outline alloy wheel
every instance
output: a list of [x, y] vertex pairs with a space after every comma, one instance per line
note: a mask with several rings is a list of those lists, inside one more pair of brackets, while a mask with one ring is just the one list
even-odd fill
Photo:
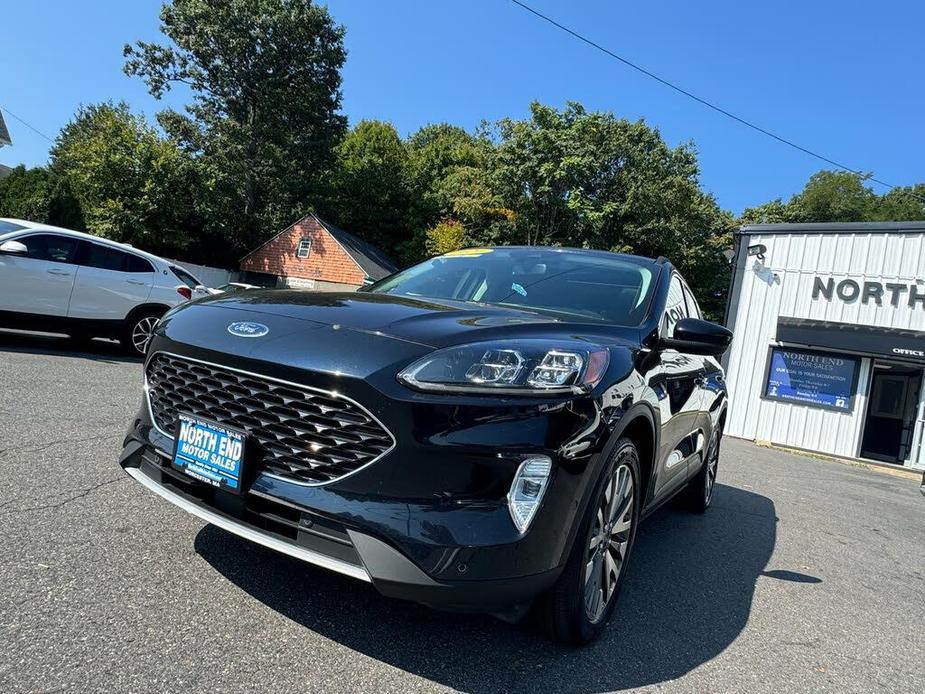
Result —
[[632, 535], [634, 511], [634, 486], [633, 473], [628, 465], [622, 463], [613, 472], [605, 487], [591, 532], [586, 554], [586, 563], [582, 574], [584, 607], [588, 619], [596, 624], [603, 616], [614, 594], [626, 557]]
[[146, 350], [147, 345], [152, 336], [159, 319], [154, 316], [146, 316], [137, 321], [132, 330], [131, 339], [134, 349], [140, 354], [144, 355]]
[[719, 435], [714, 433], [710, 448], [707, 455], [706, 472], [704, 476], [704, 497], [705, 505], [709, 505], [715, 483], [718, 467], [719, 445]]

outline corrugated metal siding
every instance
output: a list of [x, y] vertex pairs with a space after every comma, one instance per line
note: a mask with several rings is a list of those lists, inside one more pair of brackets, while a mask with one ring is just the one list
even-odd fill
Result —
[[[925, 235], [918, 232], [889, 234], [853, 233], [834, 234], [800, 233], [753, 234], [741, 239], [744, 245], [764, 244], [767, 248], [765, 264], [748, 257], [738, 270], [737, 284], [740, 295], [732, 308], [735, 332], [726, 374], [732, 403], [726, 429], [731, 435], [851, 457], [856, 456], [866, 405], [866, 394], [870, 377], [871, 359], [862, 359], [853, 413], [842, 413], [806, 406], [760, 399], [765, 383], [769, 347], [775, 342], [777, 319], [781, 316], [919, 330], [925, 330], [925, 311], [920, 303], [913, 308], [908, 307], [908, 293], [903, 294], [900, 307], [892, 307], [887, 294], [881, 307], [872, 302], [812, 299], [813, 277], [866, 281], [893, 282], [909, 285], [925, 277]], [[919, 284], [920, 291], [925, 292], [925, 284]]]

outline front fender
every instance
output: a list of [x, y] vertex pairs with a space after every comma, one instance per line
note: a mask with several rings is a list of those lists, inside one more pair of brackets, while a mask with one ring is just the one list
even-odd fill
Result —
[[[584, 473], [586, 480], [576, 516], [577, 522], [573, 523], [559, 563], [564, 564], [567, 560], [577, 536], [579, 526], [593, 495], [597, 480], [617, 443], [630, 426], [646, 426], [651, 437], [651, 449], [648, 460], [641, 461], [644, 465], [649, 464], [654, 469], [654, 457], [659, 445], [659, 418], [655, 396], [648, 388], [642, 387], [628, 391], [622, 390], [623, 396], [615, 398], [605, 393], [604, 400], [611, 399], [611, 407], [604, 407], [598, 402], [599, 411], [597, 432], [598, 436], [596, 450], [587, 458]], [[644, 491], [643, 504], [649, 497], [653, 475], [649, 474], [647, 487]], [[619, 390], [619, 385], [608, 390]]]

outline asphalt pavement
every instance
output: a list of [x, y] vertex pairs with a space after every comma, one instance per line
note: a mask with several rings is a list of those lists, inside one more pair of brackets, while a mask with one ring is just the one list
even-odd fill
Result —
[[380, 596], [370, 587], [255, 546], [176, 509], [126, 477], [116, 463], [125, 430], [141, 400], [141, 362], [123, 357], [115, 344], [99, 342], [78, 353], [63, 339], [0, 332], [0, 691], [239, 692], [341, 691], [600, 692], [638, 688], [672, 692], [925, 692], [925, 499], [911, 478], [725, 440], [714, 507], [701, 517], [670, 506], [656, 513], [641, 527], [621, 601], [609, 630], [599, 642], [580, 651], [552, 645], [529, 626], [511, 626], [487, 617], [446, 614]]

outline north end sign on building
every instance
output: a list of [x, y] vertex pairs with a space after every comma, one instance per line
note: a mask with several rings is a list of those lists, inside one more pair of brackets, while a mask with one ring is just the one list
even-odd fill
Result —
[[858, 282], [852, 279], [844, 279], [837, 282], [831, 277], [824, 279], [815, 275], [813, 283], [812, 298], [817, 299], [821, 297], [830, 301], [835, 298], [848, 303], [860, 300], [863, 304], [874, 303], [879, 306], [884, 305], [884, 301], [888, 301], [891, 306], [898, 307], [904, 303], [911, 308], [919, 306], [925, 310], [925, 285], [871, 281]]

